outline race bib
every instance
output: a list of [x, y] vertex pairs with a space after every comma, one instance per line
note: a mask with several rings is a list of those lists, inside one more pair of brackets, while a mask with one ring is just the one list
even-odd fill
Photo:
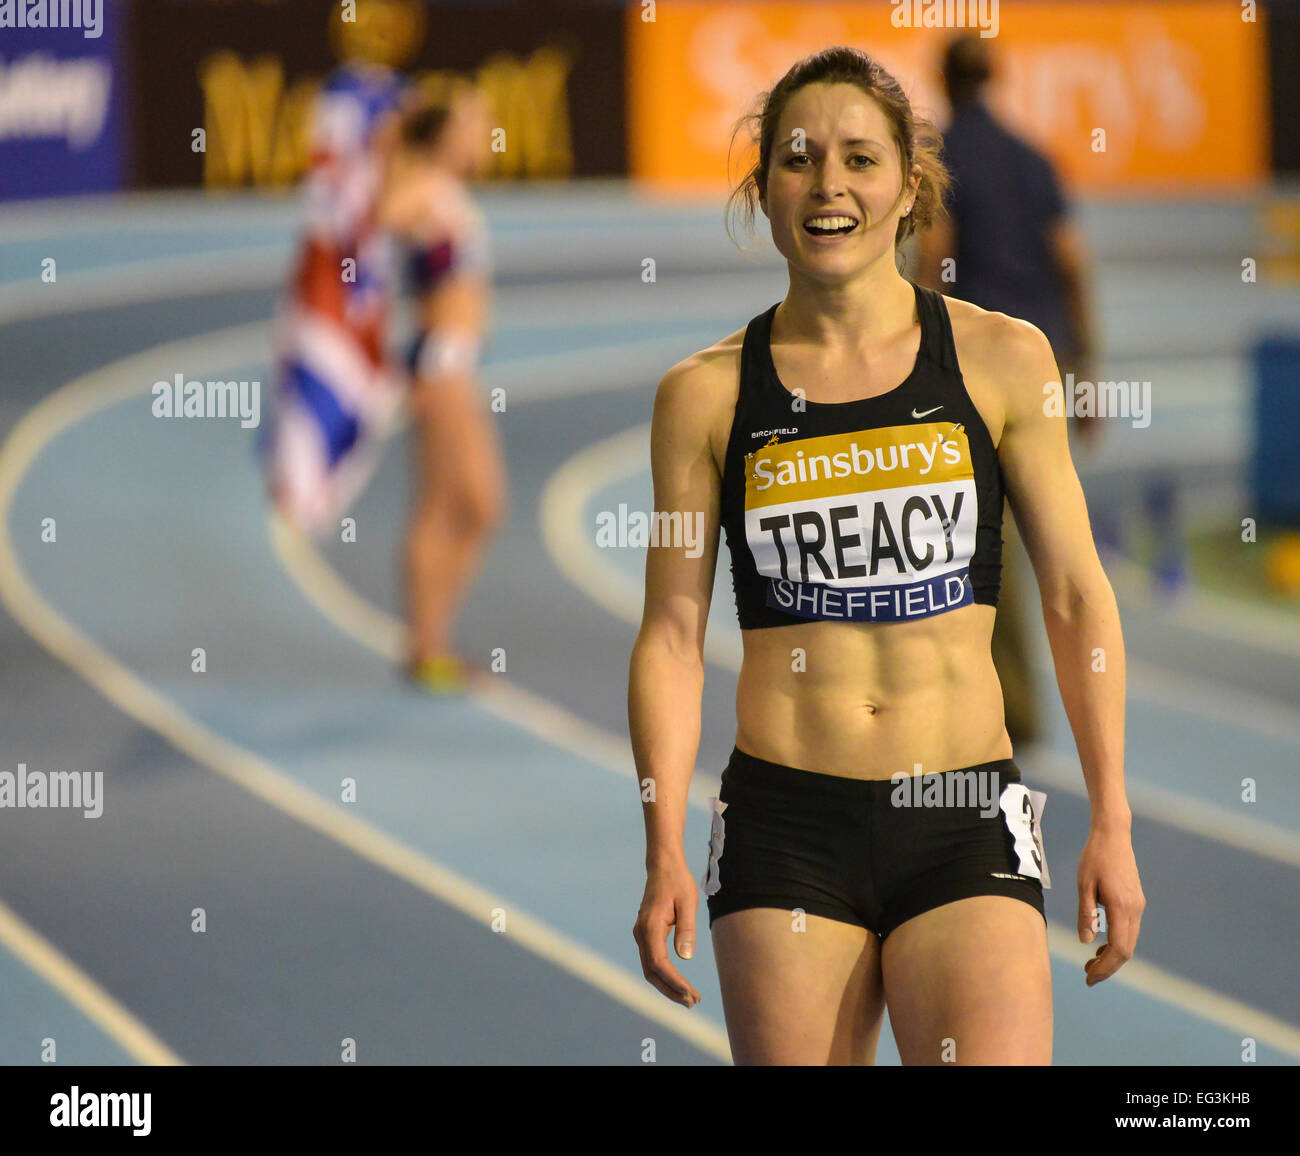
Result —
[[745, 456], [745, 536], [758, 574], [767, 579], [764, 604], [788, 614], [809, 619], [890, 622], [930, 616], [974, 603], [969, 567], [977, 546], [978, 499], [971, 448], [963, 428], [952, 421], [930, 421], [781, 441], [777, 438]]
[[1023, 784], [1015, 783], [1006, 786], [998, 802], [1007, 826], [1014, 839], [1014, 849], [1018, 858], [1018, 873], [1040, 879], [1044, 889], [1050, 889], [1051, 883], [1042, 842], [1041, 819], [1045, 805], [1045, 793], [1027, 789]]
[[719, 861], [723, 853], [725, 834], [725, 823], [722, 815], [728, 805], [717, 798], [711, 798], [712, 816], [708, 866], [702, 884], [705, 894], [711, 896], [720, 889]]

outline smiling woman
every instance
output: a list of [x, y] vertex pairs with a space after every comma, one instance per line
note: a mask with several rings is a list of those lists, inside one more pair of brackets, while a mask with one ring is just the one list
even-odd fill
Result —
[[[668, 543], [648, 549], [643, 617], [631, 665], [629, 714], [647, 835], [647, 885], [634, 932], [648, 982], [688, 1007], [700, 997], [668, 959], [666, 937], [674, 927], [679, 957], [692, 956], [698, 891], [682, 845], [686, 801], [699, 738], [704, 641], [720, 532], [726, 535], [743, 644], [735, 745], [716, 801], [705, 888], [729, 1037], [737, 1063], [873, 1063], [885, 1006], [905, 1064], [1044, 1064], [1052, 1059], [1052, 998], [1042, 891], [1051, 884], [1039, 828], [1043, 797], [1020, 784], [990, 646], [1001, 572], [1001, 524], [1010, 497], [1039, 581], [1050, 643], [1092, 802], [1094, 824], [1079, 867], [1079, 937], [1092, 941], [1098, 904], [1106, 906], [1110, 938], [1085, 968], [1090, 986], [1112, 974], [1132, 953], [1144, 902], [1131, 847], [1123, 774], [1124, 650], [1113, 593], [1097, 558], [1060, 408], [1043, 404], [1062, 389], [1047, 339], [1030, 324], [942, 296], [899, 275], [897, 244], [939, 215], [947, 180], [933, 126], [915, 115], [899, 83], [864, 52], [837, 46], [796, 63], [750, 117], [759, 156], [729, 201], [749, 214], [761, 207], [789, 273], [788, 294], [745, 326], [671, 369], [658, 388], [650, 441], [656, 510], [704, 510], [706, 551], [696, 558]], [[947, 779], [988, 780], [996, 808], [953, 802]], [[1109, 658], [1104, 672], [1089, 661], [1099, 647]], [[924, 792], [892, 789], [925, 776]]]
[[[757, 206], [767, 213], [765, 201], [768, 180], [774, 162], [788, 172], [815, 166], [829, 146], [845, 153], [845, 166], [863, 171], [890, 167], [888, 162], [895, 149], [901, 155], [902, 169], [910, 174], [906, 185], [895, 179], [893, 198], [884, 212], [891, 215], [906, 194], [911, 194], [895, 232], [895, 245], [934, 222], [940, 214], [950, 178], [940, 159], [943, 138], [933, 123], [915, 115], [901, 85], [877, 62], [864, 54], [838, 71], [828, 70], [824, 52], [791, 69], [764, 99], [761, 109], [739, 120], [735, 132], [749, 129], [757, 140], [758, 156], [728, 201], [728, 232], [734, 211], [739, 210], [751, 232]], [[819, 83], [850, 82], [870, 90], [887, 128], [876, 137], [854, 134], [835, 142], [810, 140], [807, 125], [797, 125], [779, 139], [776, 133], [778, 117], [792, 94], [812, 83], [809, 78], [817, 75]], [[861, 223], [855, 215], [843, 214], [831, 222], [812, 216], [803, 222], [809, 236], [854, 232]], [[872, 178], [887, 193], [880, 176]], [[864, 232], [873, 225], [869, 212]], [[852, 227], [840, 228], [846, 220]]]

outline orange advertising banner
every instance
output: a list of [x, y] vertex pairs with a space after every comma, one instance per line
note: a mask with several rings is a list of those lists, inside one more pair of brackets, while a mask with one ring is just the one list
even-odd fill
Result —
[[[876, 56], [903, 84], [915, 108], [943, 125], [949, 115], [937, 68], [945, 44], [962, 30], [988, 36], [998, 71], [988, 99], [1004, 123], [1046, 151], [1074, 189], [1122, 194], [1196, 193], [1248, 189], [1266, 176], [1268, 167], [1267, 59], [1263, 5], [1255, 13], [1234, 0], [1088, 0], [1072, 3], [1001, 0], [872, 0], [853, 2], [675, 2], [628, 6], [629, 162], [631, 176], [667, 188], [704, 192], [725, 188], [729, 180], [727, 154], [735, 124], [797, 59], [831, 45], [850, 44]], [[743, 129], [731, 156], [731, 182], [754, 155]]]

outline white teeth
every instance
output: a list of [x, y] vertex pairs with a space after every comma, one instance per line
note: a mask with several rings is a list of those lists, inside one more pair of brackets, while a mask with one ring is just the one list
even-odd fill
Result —
[[805, 225], [825, 229], [832, 229], [855, 226], [856, 222], [853, 218], [839, 216], [832, 217], [820, 217], [812, 218], [804, 222]]

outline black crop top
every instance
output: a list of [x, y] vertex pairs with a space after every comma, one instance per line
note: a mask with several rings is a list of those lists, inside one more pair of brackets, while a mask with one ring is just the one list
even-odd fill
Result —
[[1002, 476], [990, 434], [966, 390], [957, 361], [950, 320], [941, 294], [914, 285], [923, 336], [914, 367], [902, 384], [883, 395], [841, 403], [817, 403], [797, 398], [779, 382], [771, 354], [770, 331], [776, 304], [748, 323], [742, 348], [739, 393], [724, 464], [720, 517], [729, 550], [737, 612], [742, 630], [815, 621], [899, 622], [940, 614], [974, 602], [996, 605], [1000, 580], [1004, 497]]

